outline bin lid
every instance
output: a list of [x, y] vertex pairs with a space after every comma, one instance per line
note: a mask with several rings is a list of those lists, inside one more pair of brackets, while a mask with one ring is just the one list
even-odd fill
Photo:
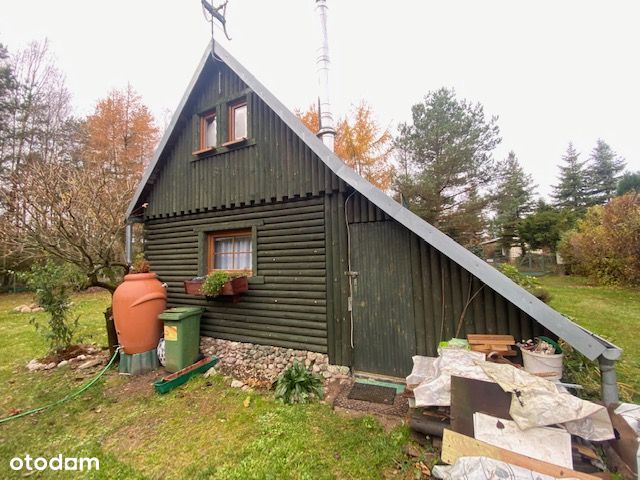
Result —
[[205, 309], [202, 307], [175, 307], [166, 310], [158, 316], [160, 320], [169, 321], [179, 321], [192, 316], [201, 314]]

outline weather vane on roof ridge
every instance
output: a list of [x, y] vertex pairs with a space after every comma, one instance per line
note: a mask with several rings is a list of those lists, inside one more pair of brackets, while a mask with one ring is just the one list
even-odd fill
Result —
[[215, 60], [214, 47], [214, 19], [218, 21], [221, 25], [224, 33], [227, 39], [231, 40], [226, 29], [226, 12], [228, 0], [216, 7], [213, 4], [213, 0], [211, 0], [211, 3], [206, 0], [201, 0], [202, 8], [203, 6], [203, 14], [205, 11], [209, 13], [210, 17], [208, 19], [205, 12], [205, 18], [211, 23], [211, 32], [212, 54]]

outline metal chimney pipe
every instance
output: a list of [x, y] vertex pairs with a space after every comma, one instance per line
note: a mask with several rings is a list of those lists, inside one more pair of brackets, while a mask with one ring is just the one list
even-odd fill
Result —
[[319, 119], [320, 129], [317, 135], [330, 150], [334, 152], [335, 132], [334, 120], [331, 109], [329, 86], [329, 79], [330, 61], [328, 39], [327, 24], [328, 8], [326, 0], [316, 0], [316, 12], [318, 13], [320, 22], [321, 46], [318, 50], [318, 55], [316, 60], [319, 86], [320, 93], [319, 100]]

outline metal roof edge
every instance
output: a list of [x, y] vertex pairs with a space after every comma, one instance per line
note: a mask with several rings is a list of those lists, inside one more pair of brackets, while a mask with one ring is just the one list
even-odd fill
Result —
[[[363, 195], [388, 215], [413, 232], [442, 253], [460, 265], [498, 293], [528, 314], [542, 325], [566, 341], [592, 361], [607, 351], [622, 352], [619, 348], [576, 324], [537, 298], [471, 252], [397, 202], [359, 175], [342, 161], [330, 150], [286, 107], [255, 77], [218, 43], [215, 43], [215, 54], [245, 82], [314, 152], [336, 175]], [[209, 44], [165, 135], [130, 205], [126, 215], [130, 215], [166, 145], [173, 129], [210, 54], [211, 44]]]

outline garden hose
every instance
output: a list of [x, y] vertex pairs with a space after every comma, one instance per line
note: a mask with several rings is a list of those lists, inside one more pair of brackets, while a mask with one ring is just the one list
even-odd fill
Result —
[[49, 404], [22, 412], [0, 419], [0, 424], [2, 424], [10, 421], [16, 419], [40, 412], [64, 403], [78, 396], [95, 384], [106, 372], [114, 362], [119, 352], [120, 347], [117, 347], [113, 355], [107, 365], [90, 381], [74, 392], [57, 401], [53, 402]]

